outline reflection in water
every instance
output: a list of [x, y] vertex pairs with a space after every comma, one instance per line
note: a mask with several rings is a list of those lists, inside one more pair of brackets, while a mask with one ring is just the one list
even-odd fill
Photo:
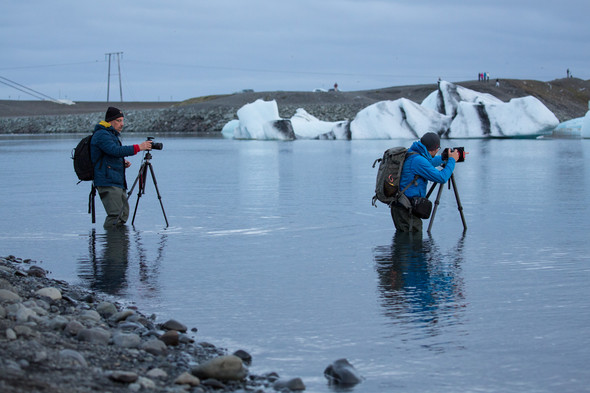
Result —
[[408, 233], [395, 233], [392, 246], [379, 246], [374, 249], [374, 258], [379, 278], [380, 296], [385, 315], [393, 319], [394, 324], [409, 329], [408, 334], [420, 338], [438, 336], [444, 327], [460, 324], [460, 312], [464, 305], [463, 284], [461, 274], [463, 238], [460, 239], [456, 247], [447, 255], [443, 254], [432, 238], [424, 239], [419, 235]]
[[[89, 236], [89, 257], [78, 258], [79, 270], [79, 277], [86, 281], [91, 289], [114, 295], [123, 295], [129, 292], [130, 287], [138, 286], [137, 290], [141, 291], [144, 296], [154, 296], [158, 290], [157, 280], [160, 264], [163, 257], [166, 241], [166, 235], [162, 234], [158, 243], [157, 254], [152, 264], [148, 255], [148, 248], [142, 243], [142, 233], [135, 231], [133, 235], [134, 241], [131, 250], [130, 229], [126, 226], [107, 230], [102, 234], [97, 234], [94, 227]], [[138, 266], [138, 269], [129, 269], [130, 266]], [[138, 275], [137, 282], [133, 279]]]

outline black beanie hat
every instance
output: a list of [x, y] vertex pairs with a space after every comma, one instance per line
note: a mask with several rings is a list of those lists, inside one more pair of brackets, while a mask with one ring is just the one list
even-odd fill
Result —
[[433, 132], [429, 132], [425, 134], [424, 134], [420, 140], [421, 143], [426, 147], [428, 151], [432, 151], [438, 149], [440, 146], [440, 139], [439, 135]]
[[113, 107], [108, 107], [105, 117], [105, 122], [109, 122], [120, 117], [124, 117], [124, 116], [121, 110], [117, 108]]

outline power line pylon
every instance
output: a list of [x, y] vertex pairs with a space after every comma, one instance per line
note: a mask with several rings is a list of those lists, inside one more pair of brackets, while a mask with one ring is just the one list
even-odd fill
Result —
[[121, 80], [120, 59], [120, 58], [123, 53], [124, 52], [113, 52], [109, 53], [106, 53], [105, 56], [108, 56], [108, 71], [107, 92], [107, 102], [109, 102], [110, 94], [110, 87], [111, 65], [111, 59], [112, 55], [116, 55], [117, 57], [118, 74], [120, 91], [120, 96], [121, 102], [123, 102], [122, 85]]

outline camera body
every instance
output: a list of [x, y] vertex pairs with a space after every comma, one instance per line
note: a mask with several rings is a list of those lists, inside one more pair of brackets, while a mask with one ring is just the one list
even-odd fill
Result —
[[441, 155], [444, 161], [448, 160], [449, 154], [450, 151], [454, 151], [457, 150], [459, 154], [459, 157], [458, 162], [463, 162], [465, 159], [465, 154], [464, 147], [454, 147], [452, 148], [448, 148], [443, 151]]
[[149, 141], [152, 141], [152, 150], [162, 150], [163, 148], [163, 143], [153, 142], [154, 137], [147, 137], [148, 142]]

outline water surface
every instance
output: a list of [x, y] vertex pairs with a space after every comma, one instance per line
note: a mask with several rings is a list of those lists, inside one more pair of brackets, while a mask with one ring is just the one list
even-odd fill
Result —
[[[166, 228], [151, 177], [139, 202], [135, 225], [114, 234], [103, 229], [104, 212], [97, 198], [97, 224], [92, 225], [87, 210], [89, 184], [77, 185], [69, 153], [79, 136], [0, 137], [0, 201], [0, 254], [33, 259], [52, 272], [51, 276], [113, 295], [163, 319], [174, 318], [198, 329], [196, 339], [225, 347], [231, 352], [241, 348], [253, 354], [253, 373], [276, 371], [284, 377], [302, 377], [309, 392], [330, 392], [322, 371], [335, 359], [346, 357], [366, 379], [351, 392], [446, 392], [469, 391], [498, 392], [588, 392], [590, 377], [586, 369], [590, 341], [589, 282], [590, 172], [587, 140], [453, 140], [450, 145], [464, 145], [470, 153], [466, 162], [456, 165], [455, 177], [468, 228], [464, 234], [453, 192], [445, 187], [430, 237], [396, 236], [387, 207], [371, 207], [376, 171], [371, 166], [386, 148], [412, 141], [241, 141], [160, 136], [165, 150], [154, 152], [151, 160], [170, 227]], [[141, 155], [134, 156], [126, 178], [131, 185], [143, 160]], [[139, 143], [144, 136], [125, 135], [126, 143]], [[132, 215], [137, 195], [131, 197]]]

